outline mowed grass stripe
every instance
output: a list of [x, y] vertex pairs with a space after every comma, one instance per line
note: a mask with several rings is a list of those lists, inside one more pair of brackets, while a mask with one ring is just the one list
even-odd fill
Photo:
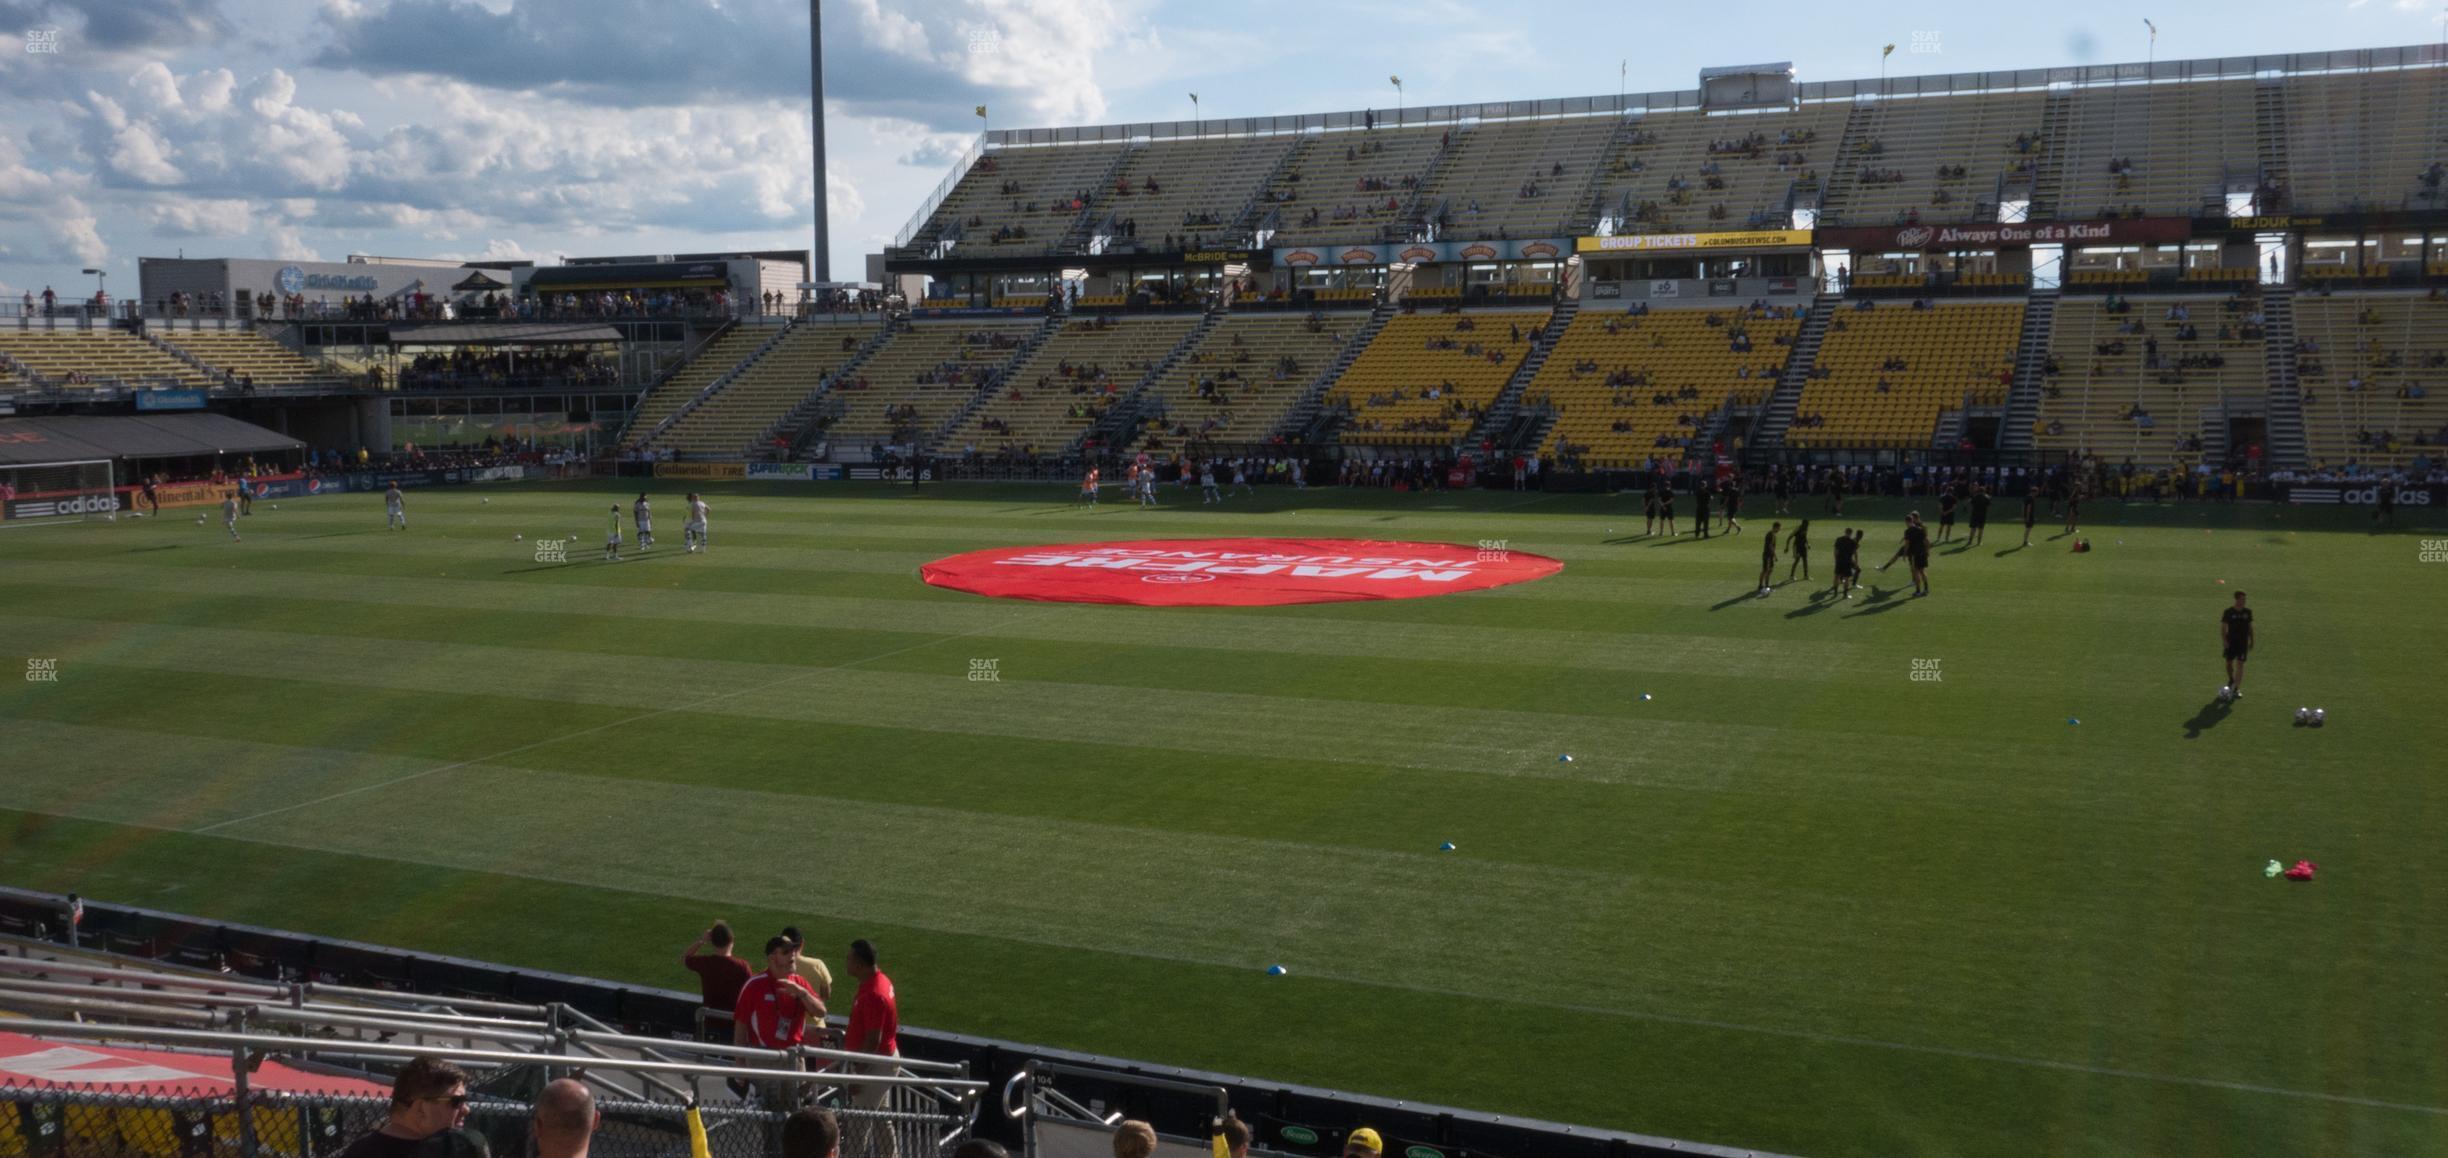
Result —
[[[1344, 759], [1511, 776], [1564, 776], [1609, 779], [1662, 775], [1706, 784], [1767, 753], [1785, 734], [1774, 728], [1456, 708], [1380, 705], [1358, 713], [1349, 705], [1300, 697], [1023, 682], [976, 683], [965, 678], [973, 641], [942, 644], [946, 673], [939, 676], [668, 658], [630, 663], [572, 663], [567, 655], [529, 650], [239, 630], [107, 624], [0, 615], [0, 627], [30, 653], [198, 676], [243, 669], [301, 673], [337, 691], [350, 687], [465, 692], [655, 709], [804, 674], [788, 689], [747, 692], [724, 701], [722, 713], [817, 722], [857, 723], [1063, 740], [1105, 736], [1195, 752], [1244, 752], [1304, 758], [1331, 751]], [[1557, 745], [1574, 745], [1589, 755], [1560, 766]]]
[[[1866, 986], [1846, 973], [1845, 961], [1898, 936], [1927, 944], [1936, 923], [1968, 922], [1988, 931], [1924, 962], [1926, 973], [1982, 976], [2039, 953], [2110, 949], [2081, 922], [2016, 924], [2004, 910], [1934, 914], [1905, 898], [1728, 888], [1679, 880], [1312, 846], [791, 797], [750, 790], [627, 784], [622, 796], [657, 821], [659, 840], [639, 845], [629, 816], [567, 807], [611, 787], [599, 778], [472, 765], [222, 830], [222, 834], [280, 845], [760, 907], [809, 906], [844, 923], [879, 922], [1055, 947], [1252, 970], [1275, 960], [1348, 980], [1648, 1016], [1703, 1019], [1779, 1032], [1850, 1036], [1875, 1027], [1885, 1042], [1944, 1049], [1955, 1019], [1929, 1010], [1906, 977]], [[176, 772], [120, 772], [136, 752], [107, 730], [78, 729], [75, 757], [37, 773], [36, 789], [114, 778], [116, 791], [81, 818], [145, 823], [113, 812], [125, 800], [146, 814], [179, 809], [193, 779]], [[2097, 1046], [2065, 1023], [2064, 986], [1979, 990], [1970, 1009], [2000, 1053]], [[2200, 1048], [2202, 1034], [2253, 1033], [2262, 1022], [2242, 1017], [2227, 1025], [2127, 1031], [2095, 1065], [2150, 1070]], [[746, 848], [789, 848], [813, 839], [822, 859], [801, 876], [744, 875], [701, 851], [733, 840]], [[287, 771], [314, 757], [244, 743], [203, 747], [198, 755], [235, 770], [268, 763]], [[1570, 931], [1649, 923], [1636, 970], [1609, 946]], [[2293, 945], [2237, 941], [2220, 947], [2257, 969], [2281, 969], [2297, 958]], [[2212, 980], [2189, 1001], [2240, 998]], [[1449, 921], [1488, 931], [1486, 940], [1448, 937]], [[1823, 996], [1843, 988], [1851, 998], [1839, 1012]]]
[[[1391, 632], [1381, 622], [1309, 607], [1259, 614], [1184, 609], [1082, 608], [1077, 616], [1040, 620], [1016, 620], [1012, 609], [1032, 605], [945, 594], [928, 601], [701, 590], [689, 574], [678, 588], [585, 588], [583, 605], [590, 613], [708, 623], [746, 623], [901, 632], [973, 631], [985, 637], [1165, 648], [1226, 649], [1290, 656], [1340, 656], [1433, 662], [1469, 655], [1523, 655], [1552, 666], [1610, 671], [1701, 674], [1730, 677], [1808, 679], [1848, 661], [1858, 649], [1848, 642], [1790, 641], [1771, 651], [1702, 634], [1630, 631], [1600, 619], [1556, 629], [1471, 625], [1405, 625]], [[232, 570], [157, 569], [138, 563], [56, 561], [0, 563], [0, 583], [15, 579], [63, 588], [100, 588], [153, 599], [175, 600], [188, 595], [262, 599], [274, 587], [285, 597], [363, 604], [371, 616], [388, 607], [515, 612], [567, 611], [575, 598], [565, 585], [503, 583], [477, 578], [345, 577], [292, 571], [270, 578]]]
[[[1288, 985], [1227, 969], [812, 918], [797, 907], [722, 910], [746, 929], [800, 923], [819, 947], [867, 935], [886, 947], [910, 1025], [971, 1025], [988, 1034], [1073, 1048], [1104, 1048], [1178, 1065], [1247, 1069], [1366, 1092], [1760, 1146], [1800, 1154], [1880, 1156], [1909, 1151], [1985, 1156], [2028, 1155], [2040, 1136], [2061, 1153], [2118, 1154], [2204, 1149], [2222, 1153], [2432, 1153], [2448, 1139], [2437, 1116], [2347, 1105], [2342, 1112], [2229, 1088], [2133, 1080], [2079, 1069], [1988, 1063], [1844, 1042], [1759, 1035], [1665, 1021], [1630, 1022], [1502, 998], [1471, 1001], [1308, 976]], [[19, 839], [0, 846], [0, 867], [40, 888], [104, 890], [132, 902], [257, 923], [323, 930], [643, 984], [681, 982], [659, 942], [706, 921], [703, 902], [451, 869], [398, 872], [396, 863], [0, 811]], [[1522, 1066], [1461, 1066], [1456, 1058], [1492, 1056], [1525, 1036], [1542, 1042], [1553, 1076]], [[262, 848], [245, 869], [247, 888], [201, 888], [197, 866], [231, 865], [235, 848]], [[1387, 1025], [1438, 1025], [1443, 1049], [1386, 1050]], [[1952, 1107], [2014, 1102], [2034, 1115], [2008, 1120], [1970, 1114], [1920, 1115], [1932, 1100]], [[1726, 1082], [1773, 1085], [1781, 1096], [1748, 1104], [1712, 1096]], [[1183, 1004], [1211, 1014], [1209, 1032], [1180, 1032], [1174, 1018]], [[580, 937], [537, 913], [582, 913], [599, 940]], [[1297, 1032], [1233, 1032], [1232, 1025], [1300, 1027]], [[1007, 1000], [1014, 985], [1035, 1000]]]
[[[2420, 820], [2360, 820], [2344, 801], [2282, 807], [2237, 789], [2231, 767], [2149, 777], [2063, 774], [2055, 756], [2008, 748], [1989, 757], [1989, 775], [1974, 780], [1881, 761], [1853, 769], [1784, 762], [1759, 766], [1713, 790], [1724, 804], [1680, 796], [1686, 784], [1503, 779], [1332, 761], [1216, 754], [1194, 762], [1161, 748], [742, 718], [684, 710], [644, 719], [630, 711], [461, 694], [360, 691], [344, 700], [309, 682], [254, 677], [248, 694], [280, 701], [287, 710], [268, 722], [234, 719], [223, 690], [205, 683], [164, 683], [134, 669], [110, 669], [10, 705], [17, 720], [143, 734], [168, 751], [186, 737], [310, 748], [338, 737], [366, 755], [561, 771], [714, 787], [737, 783], [743, 769], [790, 768], [784, 779], [760, 778], [761, 790], [1085, 822], [1262, 837], [1390, 851], [1417, 851], [1439, 839], [1459, 839], [1470, 858], [1769, 885], [1811, 864], [1842, 858], [1866, 871], [1825, 881], [1823, 887], [1848, 892], [1943, 886], [1953, 874], [1993, 879], [1989, 897], [2021, 897], [2048, 907], [2098, 898], [2102, 886], [2068, 877], [2001, 874], [1995, 860], [2019, 827], [2041, 814], [2088, 838], [2151, 850], [2118, 890], [2150, 894], [2162, 879], [2195, 876], [2222, 854], [2199, 838], [2204, 812], [2270, 841], [2355, 826], [2357, 838], [2377, 844], [2420, 837]], [[1918, 822], [1870, 853], [1850, 846], [1846, 834], [1902, 815]], [[1740, 859], [1695, 855], [1730, 837], [1756, 850]], [[2381, 871], [2371, 887], [2395, 887], [2395, 871]], [[243, 806], [197, 825], [252, 815]], [[539, 720], [567, 730], [538, 740]], [[1338, 818], [1368, 815], [1364, 828]]]

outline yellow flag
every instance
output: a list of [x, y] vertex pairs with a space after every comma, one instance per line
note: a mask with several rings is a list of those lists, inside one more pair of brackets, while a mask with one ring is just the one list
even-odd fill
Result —
[[987, 106], [982, 104], [975, 107], [975, 115], [981, 118], [987, 117]]
[[692, 1103], [686, 1111], [686, 1120], [689, 1132], [691, 1158], [711, 1158], [709, 1142], [698, 1106]]
[[1889, 43], [1884, 46], [1882, 53], [1882, 58], [1891, 55], [1897, 46], [1893, 43]]

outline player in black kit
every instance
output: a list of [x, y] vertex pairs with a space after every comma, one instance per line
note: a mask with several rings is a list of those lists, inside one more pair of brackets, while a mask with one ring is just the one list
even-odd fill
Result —
[[2028, 547], [2030, 538], [2036, 522], [2037, 512], [2037, 500], [2040, 484], [2035, 482], [2027, 490], [2023, 502], [2023, 519], [2024, 533], [2021, 546]]
[[1695, 505], [1695, 538], [1709, 538], [1710, 518], [1710, 484], [1704, 479], [1696, 480], [1693, 493]]
[[1804, 581], [1810, 580], [1808, 557], [1808, 534], [1809, 520], [1804, 519], [1789, 538], [1787, 548], [1792, 560], [1787, 581], [1792, 582], [1797, 572]]
[[1958, 502], [1957, 491], [1953, 483], [1943, 485], [1940, 491], [1940, 514], [1937, 541], [1942, 542], [1950, 540], [1952, 536]]
[[1908, 558], [1915, 596], [1924, 596], [1930, 593], [1926, 571], [1929, 560], [1930, 542], [1929, 533], [1918, 512], [1912, 512], [1907, 514], [1907, 526], [1897, 551], [1881, 569], [1888, 569], [1898, 558]]
[[1859, 540], [1856, 532], [1846, 527], [1835, 542], [1834, 553], [1834, 592], [1849, 600], [1859, 572], [1858, 555]]
[[1967, 546], [1982, 544], [1984, 537], [1985, 525], [1992, 498], [1985, 485], [1975, 483], [1969, 501], [1970, 510]]
[[2233, 598], [2233, 605], [2222, 613], [2220, 629], [2228, 682], [2224, 688], [2232, 698], [2241, 699], [2241, 684], [2249, 651], [2256, 641], [2252, 612], [2246, 605], [2246, 593], [2237, 590]]

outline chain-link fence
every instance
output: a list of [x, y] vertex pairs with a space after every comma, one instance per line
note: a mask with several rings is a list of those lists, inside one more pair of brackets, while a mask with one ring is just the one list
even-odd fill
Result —
[[[0, 1156], [7, 1158], [334, 1158], [353, 1140], [383, 1125], [388, 1099], [261, 1091], [128, 1094], [86, 1089], [0, 1084]], [[965, 1134], [961, 1120], [931, 1104], [923, 1091], [899, 1087], [874, 1108], [829, 1104], [843, 1128], [842, 1158], [944, 1158]], [[692, 1151], [685, 1106], [669, 1103], [598, 1100], [602, 1123], [590, 1146], [591, 1158], [689, 1158]], [[699, 1108], [711, 1158], [778, 1158], [784, 1113], [752, 1105], [708, 1105]], [[484, 1139], [493, 1158], [525, 1158], [532, 1153], [529, 1103], [477, 1092], [470, 1101], [466, 1128]], [[821, 1091], [820, 1103], [839, 1100], [838, 1091]]]

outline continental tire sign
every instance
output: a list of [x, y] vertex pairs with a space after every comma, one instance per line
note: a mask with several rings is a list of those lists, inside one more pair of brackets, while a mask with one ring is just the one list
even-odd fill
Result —
[[746, 464], [742, 462], [657, 462], [655, 466], [655, 477], [688, 480], [733, 480], [746, 478]]

